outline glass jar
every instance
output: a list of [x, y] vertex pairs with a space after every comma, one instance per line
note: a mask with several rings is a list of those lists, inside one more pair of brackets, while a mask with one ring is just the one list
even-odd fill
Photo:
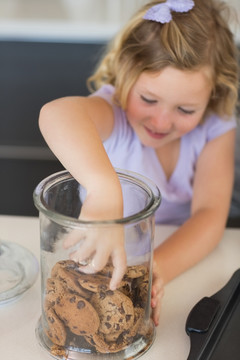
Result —
[[[58, 359], [84, 359], [88, 360], [97, 358], [108, 359], [133, 359], [143, 354], [151, 345], [154, 339], [155, 330], [151, 315], [151, 295], [153, 244], [155, 221], [154, 213], [160, 204], [160, 193], [156, 185], [146, 178], [136, 173], [116, 169], [122, 188], [124, 208], [124, 216], [120, 219], [105, 221], [79, 221], [79, 216], [85, 195], [85, 189], [66, 170], [49, 176], [38, 185], [34, 192], [34, 202], [39, 211], [41, 240], [41, 295], [42, 313], [36, 328], [36, 333], [39, 343], [49, 354]], [[109, 283], [112, 273], [112, 266], [110, 260], [101, 271], [90, 275], [79, 271], [79, 264], [69, 258], [72, 248], [68, 249], [63, 245], [67, 237], [74, 233], [88, 232], [94, 230], [96, 234], [118, 228], [123, 230], [127, 260], [127, 268], [119, 288], [114, 291], [109, 289]]]

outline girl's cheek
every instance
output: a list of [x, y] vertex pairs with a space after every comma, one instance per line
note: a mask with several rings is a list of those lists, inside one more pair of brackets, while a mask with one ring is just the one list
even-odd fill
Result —
[[192, 118], [190, 119], [185, 121], [179, 122], [179, 125], [178, 129], [181, 134], [184, 134], [189, 132], [196, 128], [197, 124], [198, 125], [200, 121], [200, 119], [196, 118], [197, 119]]

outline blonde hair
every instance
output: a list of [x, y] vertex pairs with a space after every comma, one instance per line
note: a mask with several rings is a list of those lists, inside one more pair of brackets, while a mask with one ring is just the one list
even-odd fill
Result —
[[167, 66], [171, 66], [181, 70], [197, 71], [204, 66], [210, 66], [212, 74], [212, 80], [213, 89], [207, 110], [216, 112], [217, 114], [231, 116], [234, 111], [238, 97], [238, 72], [237, 49], [225, 15], [228, 8], [224, 2], [213, 0], [195, 0], [195, 6], [187, 13], [172, 12], [172, 19], [169, 23], [163, 24], [154, 21], [144, 20], [143, 17], [147, 10], [157, 3], [162, 3], [166, 1], [152, 1], [143, 6], [108, 46], [106, 54], [101, 61], [96, 71], [88, 80], [89, 91], [94, 91], [104, 84], [112, 84], [115, 88], [115, 99], [125, 110], [129, 92], [141, 73], [145, 71], [153, 73], [158, 72]]

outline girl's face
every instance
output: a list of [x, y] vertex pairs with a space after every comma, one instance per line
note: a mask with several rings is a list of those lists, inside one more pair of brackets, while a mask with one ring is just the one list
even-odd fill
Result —
[[151, 73], [145, 72], [141, 74], [129, 93], [127, 101], [126, 113], [129, 123], [135, 131], [143, 145], [152, 147], [156, 149], [174, 140], [178, 139], [195, 128], [200, 122], [207, 107], [212, 89], [209, 69], [205, 67], [198, 71], [182, 71], [171, 67], [167, 67], [158, 73]]

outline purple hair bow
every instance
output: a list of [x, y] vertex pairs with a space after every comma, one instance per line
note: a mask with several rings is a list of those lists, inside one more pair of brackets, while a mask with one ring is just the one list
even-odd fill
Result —
[[148, 10], [144, 16], [143, 19], [150, 20], [162, 23], [162, 24], [170, 22], [172, 19], [171, 11], [180, 12], [187, 12], [193, 8], [194, 6], [194, 1], [192, 0], [168, 0], [164, 3], [163, 3], [155, 5]]

